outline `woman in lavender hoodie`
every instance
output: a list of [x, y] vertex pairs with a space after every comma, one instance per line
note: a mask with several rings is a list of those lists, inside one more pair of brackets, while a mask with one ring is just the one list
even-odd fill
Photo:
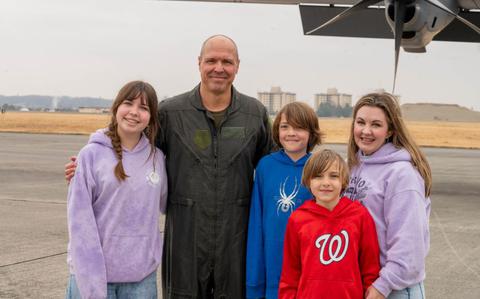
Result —
[[351, 170], [350, 182], [345, 195], [354, 200], [359, 200], [370, 212], [375, 222], [379, 241], [381, 270], [379, 277], [365, 293], [366, 299], [387, 298], [425, 298], [423, 282], [425, 275], [425, 259], [429, 249], [429, 234], [430, 194], [432, 182], [430, 168], [425, 156], [418, 147], [409, 133], [402, 119], [400, 107], [393, 95], [386, 93], [374, 93], [363, 96], [354, 107], [348, 150], [348, 163]]
[[71, 274], [67, 288], [66, 298], [157, 298], [156, 271], [161, 259], [163, 236], [158, 230], [160, 213], [165, 213], [167, 183], [163, 152], [153, 146], [157, 128], [157, 96], [151, 84], [139, 81], [133, 81], [125, 85], [119, 92], [111, 108], [112, 116], [109, 127], [92, 134], [88, 143], [79, 153], [75, 175], [71, 181], [68, 194], [68, 227], [69, 231], [68, 262]]

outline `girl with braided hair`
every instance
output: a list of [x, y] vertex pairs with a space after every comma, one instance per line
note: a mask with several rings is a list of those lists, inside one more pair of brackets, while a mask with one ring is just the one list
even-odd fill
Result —
[[156, 271], [162, 257], [163, 236], [158, 229], [160, 213], [165, 214], [167, 191], [167, 182], [163, 152], [154, 146], [154, 139], [158, 130], [157, 109], [157, 97], [154, 89], [150, 84], [140, 81], [134, 81], [126, 84], [119, 92], [111, 108], [112, 117], [109, 126], [92, 134], [88, 143], [79, 153], [75, 174], [69, 186], [67, 207], [69, 236], [68, 255], [67, 259], [71, 273], [68, 285], [66, 298], [142, 298], [157, 298]]

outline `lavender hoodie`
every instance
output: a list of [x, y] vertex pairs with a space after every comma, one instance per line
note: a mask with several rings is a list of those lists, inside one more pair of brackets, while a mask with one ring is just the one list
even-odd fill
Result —
[[109, 138], [104, 133], [105, 129], [92, 134], [88, 143], [79, 153], [75, 175], [70, 184], [67, 204], [69, 237], [67, 261], [71, 272], [75, 276], [82, 298], [107, 298], [107, 282], [138, 282], [156, 270], [161, 260], [163, 237], [159, 230], [159, 213], [165, 213], [167, 190], [167, 181], [163, 153], [156, 148], [155, 161], [155, 171], [158, 176], [149, 176], [153, 170], [153, 161], [149, 156], [151, 147], [147, 138], [143, 135], [134, 150], [123, 149], [123, 165], [128, 178], [120, 183], [113, 173], [117, 160]]
[[412, 157], [404, 148], [398, 149], [391, 143], [387, 143], [370, 156], [364, 156], [359, 151], [358, 156], [360, 164], [352, 169], [349, 185], [344, 195], [354, 200], [359, 200], [370, 212], [375, 222], [380, 248], [380, 259], [381, 269], [379, 278], [373, 283], [374, 287], [386, 297], [394, 290], [400, 290], [412, 285], [423, 281], [425, 277], [425, 259], [429, 249], [429, 229], [430, 199], [425, 197], [424, 180], [410, 162]]

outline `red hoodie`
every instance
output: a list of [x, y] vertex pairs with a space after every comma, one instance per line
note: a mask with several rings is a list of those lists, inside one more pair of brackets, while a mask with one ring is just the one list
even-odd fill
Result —
[[332, 211], [316, 204], [314, 200], [308, 200], [291, 215], [288, 221], [285, 238], [282, 272], [279, 287], [279, 299], [295, 298], [308, 299], [334, 298], [339, 299], [346, 298], [359, 299], [364, 298], [365, 291], [376, 279], [380, 270], [378, 241], [374, 222], [367, 209], [358, 202], [353, 202], [344, 196]]

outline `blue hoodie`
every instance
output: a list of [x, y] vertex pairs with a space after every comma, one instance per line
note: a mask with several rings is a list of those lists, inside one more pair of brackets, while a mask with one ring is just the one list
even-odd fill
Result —
[[151, 147], [147, 138], [143, 135], [134, 150], [123, 149], [123, 164], [125, 172], [128, 176], [122, 183], [114, 176], [114, 169], [118, 161], [113, 150], [110, 138], [105, 135], [105, 130], [100, 130], [90, 136], [89, 143], [79, 152], [75, 174], [69, 186], [67, 207], [69, 236], [68, 253], [67, 259], [71, 273], [75, 276], [82, 298], [107, 298], [107, 282], [138, 282], [156, 270], [161, 260], [163, 237], [159, 230], [159, 215], [165, 212], [167, 192], [167, 181], [163, 153], [157, 148], [155, 155], [155, 174], [153, 174], [153, 160], [149, 158]]
[[425, 277], [425, 261], [429, 248], [429, 227], [430, 199], [425, 197], [425, 188], [424, 181], [417, 169], [412, 166], [410, 154], [404, 148], [397, 148], [391, 143], [387, 143], [370, 156], [363, 156], [361, 152], [357, 154], [360, 164], [352, 169], [349, 185], [344, 195], [354, 200], [360, 201], [369, 211], [375, 222], [380, 248], [380, 259], [381, 269], [379, 278], [373, 283], [374, 287], [386, 297], [394, 290], [401, 290], [412, 285], [423, 281]]
[[278, 298], [278, 286], [282, 268], [283, 244], [287, 221], [292, 212], [306, 200], [312, 198], [311, 193], [301, 184], [301, 180], [303, 168], [310, 154], [306, 155], [294, 163], [282, 149], [262, 158], [256, 168], [254, 186], [252, 195], [248, 229], [246, 275], [246, 298]]

